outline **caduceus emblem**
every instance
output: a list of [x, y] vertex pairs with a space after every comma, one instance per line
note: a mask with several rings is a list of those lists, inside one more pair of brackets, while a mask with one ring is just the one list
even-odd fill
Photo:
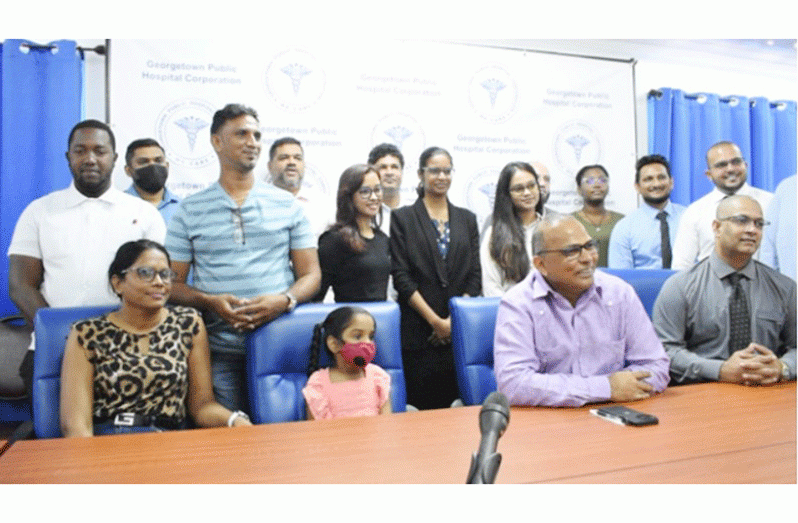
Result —
[[403, 142], [413, 134], [411, 130], [403, 126], [399, 125], [394, 126], [389, 128], [384, 131], [385, 135], [389, 137], [399, 149], [402, 149]]
[[479, 84], [488, 92], [492, 109], [496, 108], [495, 107], [495, 103], [499, 92], [506, 87], [506, 84], [500, 80], [495, 78], [488, 78]]
[[578, 164], [581, 160], [581, 155], [583, 148], [589, 144], [590, 140], [581, 135], [577, 134], [565, 140], [569, 145], [573, 148], [576, 161]]
[[291, 81], [293, 90], [295, 95], [298, 95], [298, 93], [302, 79], [313, 71], [300, 63], [290, 63], [279, 70], [287, 75]]
[[187, 136], [191, 152], [193, 152], [195, 146], [198, 133], [210, 124], [204, 120], [193, 116], [185, 116], [185, 117], [175, 120], [175, 124], [182, 129], [183, 129]]

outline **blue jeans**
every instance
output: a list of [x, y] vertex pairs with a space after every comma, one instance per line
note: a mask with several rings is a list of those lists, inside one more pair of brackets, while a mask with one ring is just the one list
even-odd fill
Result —
[[235, 354], [211, 352], [211, 368], [214, 394], [217, 402], [231, 411], [240, 410], [249, 413], [248, 392], [246, 373], [246, 358], [244, 354]]
[[[164, 432], [172, 429], [165, 428], [152, 424], [145, 426], [137, 426], [115, 425], [113, 420], [109, 420], [101, 423], [94, 423], [93, 428], [94, 436], [101, 435], [126, 434], [137, 433], [160, 432]], [[191, 427], [185, 418], [175, 430], [183, 430]]]
[[114, 425], [113, 421], [106, 422], [94, 425], [94, 436], [103, 435], [124, 434], [154, 432], [163, 432], [165, 429], [160, 428], [153, 425], [147, 426], [122, 426]]

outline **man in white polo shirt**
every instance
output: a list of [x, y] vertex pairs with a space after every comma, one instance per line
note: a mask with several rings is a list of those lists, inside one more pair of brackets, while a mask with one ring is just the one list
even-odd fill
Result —
[[76, 125], [70, 133], [66, 157], [74, 180], [68, 188], [56, 191], [35, 200], [28, 205], [19, 218], [8, 250], [9, 262], [8, 285], [10, 298], [31, 324], [38, 309], [44, 307], [63, 307], [114, 304], [119, 302], [109, 286], [107, 271], [119, 246], [128, 241], [145, 238], [160, 242], [164, 241], [166, 231], [165, 222], [154, 206], [143, 200], [124, 193], [111, 185], [111, 175], [116, 159], [114, 135], [109, 126], [96, 120], [86, 120]]

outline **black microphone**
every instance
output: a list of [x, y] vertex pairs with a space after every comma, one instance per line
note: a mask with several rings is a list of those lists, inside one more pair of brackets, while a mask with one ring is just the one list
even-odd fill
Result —
[[468, 475], [467, 484], [493, 484], [501, 461], [501, 454], [496, 452], [498, 440], [503, 434], [509, 422], [509, 403], [505, 395], [497, 391], [490, 394], [483, 403], [479, 418], [481, 437], [479, 451], [473, 453], [470, 468]]

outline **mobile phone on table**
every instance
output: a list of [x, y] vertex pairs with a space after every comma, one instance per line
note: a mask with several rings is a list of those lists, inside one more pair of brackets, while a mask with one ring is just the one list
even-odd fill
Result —
[[658, 418], [650, 414], [645, 413], [620, 405], [602, 407], [595, 409], [591, 409], [591, 413], [597, 416], [619, 424], [638, 426], [642, 426], [658, 424]]

